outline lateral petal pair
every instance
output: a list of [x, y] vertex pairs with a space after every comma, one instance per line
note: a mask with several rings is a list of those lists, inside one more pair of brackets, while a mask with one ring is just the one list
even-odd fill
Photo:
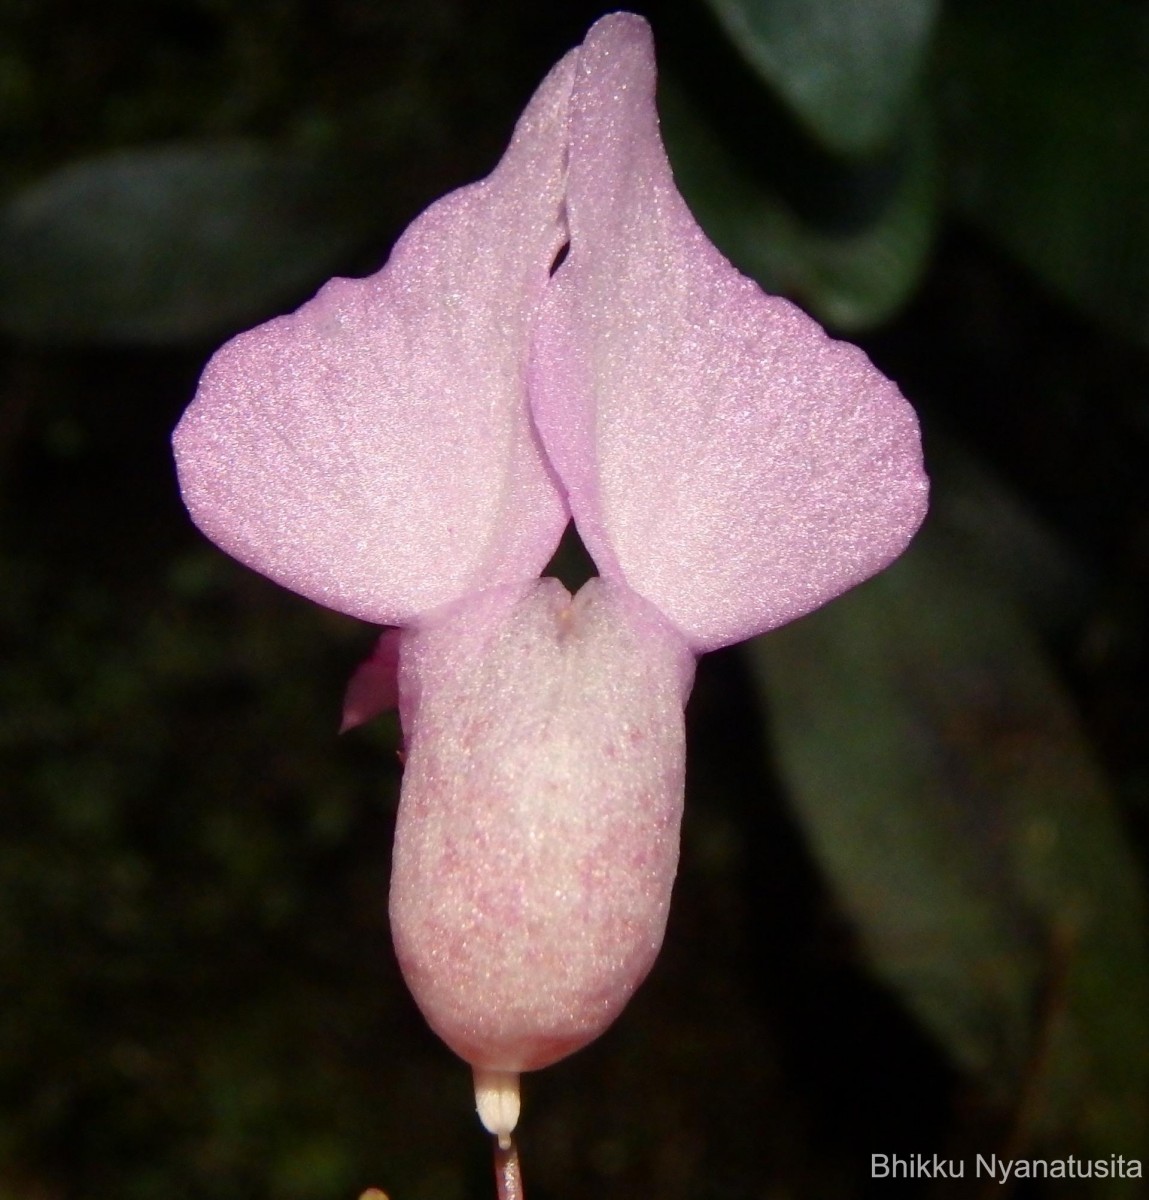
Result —
[[[737, 641], [801, 615], [875, 572], [899, 554], [924, 514], [926, 495], [915, 417], [896, 389], [855, 347], [829, 339], [814, 321], [737, 273], [704, 237], [675, 189], [656, 126], [654, 53], [647, 23], [628, 13], [606, 17], [550, 73], [522, 115], [509, 148], [492, 176], [439, 200], [409, 227], [381, 272], [364, 280], [334, 280], [300, 310], [236, 338], [214, 357], [175, 438], [185, 502], [205, 533], [240, 560], [311, 599], [372, 622], [402, 625], [482, 588], [537, 578], [571, 514], [602, 575], [618, 578], [661, 610], [698, 651]], [[570, 254], [551, 278], [550, 267], [569, 238]]]
[[[609, 15], [550, 72], [520, 119], [506, 155], [489, 178], [439, 200], [410, 226], [377, 276], [331, 282], [302, 309], [235, 338], [214, 357], [174, 438], [183, 495], [200, 528], [241, 561], [311, 599], [370, 621], [402, 627], [355, 682], [352, 720], [391, 697], [397, 635], [400, 710], [409, 752], [397, 830], [391, 900], [396, 948], [407, 980], [434, 1029], [483, 1074], [479, 1092], [491, 1113], [512, 1112], [504, 1077], [553, 1061], [602, 1032], [649, 969], [661, 941], [677, 857], [684, 751], [682, 716], [697, 654], [791, 621], [885, 566], [903, 550], [925, 513], [927, 490], [913, 410], [856, 348], [834, 341], [789, 302], [764, 295], [708, 243], [677, 193], [658, 133], [652, 37], [641, 17]], [[555, 580], [537, 581], [571, 516], [600, 572], [573, 600]]]

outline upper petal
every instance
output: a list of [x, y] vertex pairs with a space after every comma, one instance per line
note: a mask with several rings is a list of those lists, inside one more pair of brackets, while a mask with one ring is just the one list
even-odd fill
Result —
[[533, 411], [547, 452], [562, 478], [580, 534], [604, 575], [619, 577], [669, 617], [699, 651], [736, 641], [798, 617], [878, 570], [900, 553], [924, 516], [927, 492], [915, 415], [895, 387], [853, 346], [835, 341], [787, 300], [768, 296], [721, 257], [696, 224], [676, 189], [661, 142], [654, 102], [655, 72], [650, 30], [641, 18], [617, 13], [596, 23], [582, 46], [571, 105], [567, 208], [571, 252], [544, 297], [531, 377]]
[[367, 280], [335, 279], [301, 309], [234, 338], [213, 357], [173, 439], [186, 506], [205, 534], [241, 561], [315, 601], [368, 620], [399, 625], [483, 586], [535, 578], [552, 553], [569, 515], [531, 426], [526, 394], [529, 335], [552, 261], [566, 237], [562, 206], [567, 108], [575, 60], [569, 55], [549, 74], [519, 121], [510, 147], [491, 177], [439, 200], [407, 229], [382, 271]]

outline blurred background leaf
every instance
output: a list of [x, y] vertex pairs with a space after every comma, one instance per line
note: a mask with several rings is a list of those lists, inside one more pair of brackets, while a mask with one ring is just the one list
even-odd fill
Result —
[[882, 324], [903, 306], [919, 284], [927, 265], [937, 222], [936, 168], [932, 130], [919, 121], [891, 161], [883, 164], [870, 190], [880, 193], [879, 203], [865, 205], [867, 211], [856, 227], [823, 227], [803, 216], [763, 181], [761, 170], [741, 168], [684, 93], [664, 79], [659, 91], [663, 128], [676, 179], [697, 218], [720, 249], [740, 268], [770, 291], [791, 295], [821, 320], [844, 332], [858, 332]]
[[967, 572], [993, 587], [1009, 605], [1023, 612], [1027, 623], [1045, 635], [1056, 635], [1082, 619], [1097, 581], [1080, 554], [1071, 547], [1067, 539], [1037, 512], [1033, 504], [991, 466], [952, 437], [929, 430], [932, 523], [942, 526]]
[[1083, 1141], [1092, 1157], [1149, 1150], [1149, 969], [1144, 883], [1074, 712], [1029, 630], [1004, 597], [971, 574], [936, 521], [893, 568], [803, 621], [752, 642], [749, 653], [767, 694], [779, 764], [807, 833], [876, 970], [964, 1069], [983, 1078], [991, 1093], [1026, 1126], [1014, 1134], [1021, 1144], [1062, 1145]]
[[939, 34], [939, 67], [936, 84], [950, 145], [952, 182], [958, 206], [1063, 296], [1096, 319], [1144, 343], [1149, 342], [1149, 159], [1143, 149], [1149, 142], [1149, 9], [1127, 0], [1100, 0], [1085, 12], [1072, 0], [995, 2], [991, 0], [966, 0], [947, 6]]
[[812, 132], [830, 149], [845, 154], [870, 153], [890, 140], [904, 120], [921, 73], [939, 5], [938, 0], [707, 0], [736, 46], [767, 82], [777, 89]]
[[361, 180], [352, 181], [331, 158], [279, 150], [265, 144], [189, 143], [114, 153], [66, 166], [14, 195], [0, 211], [0, 329], [36, 340], [78, 343], [168, 343], [200, 339], [248, 324], [278, 305], [304, 298], [310, 284], [344, 260], [372, 227], [375, 202]]

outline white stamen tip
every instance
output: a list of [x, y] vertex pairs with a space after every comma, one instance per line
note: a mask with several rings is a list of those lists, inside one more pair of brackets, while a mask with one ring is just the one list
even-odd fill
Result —
[[488, 1131], [497, 1137], [501, 1149], [509, 1149], [511, 1142], [510, 1134], [517, 1124], [520, 1108], [519, 1073], [475, 1068], [474, 1075], [476, 1106], [481, 1122]]

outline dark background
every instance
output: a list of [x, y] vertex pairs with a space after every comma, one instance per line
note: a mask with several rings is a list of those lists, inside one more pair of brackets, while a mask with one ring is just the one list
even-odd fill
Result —
[[[663, 957], [619, 1023], [592, 1048], [526, 1081], [521, 1143], [531, 1197], [878, 1197], [893, 1185], [868, 1178], [871, 1153], [940, 1153], [969, 1162], [964, 1181], [898, 1184], [901, 1194], [977, 1197], [1011, 1190], [971, 1177], [974, 1155], [1149, 1159], [1149, 1014], [1143, 879], [1149, 817], [1146, 747], [1149, 383], [1149, 19], [1142, 4], [972, 0], [671, 0], [644, 6], [659, 45], [665, 134], [684, 193], [715, 240], [743, 268], [864, 346], [920, 410], [934, 489], [934, 513], [912, 551], [885, 576], [787, 630], [703, 660], [690, 710], [690, 768], [682, 866]], [[402, 1200], [491, 1196], [489, 1148], [474, 1119], [468, 1072], [427, 1031], [396, 972], [385, 918], [389, 848], [399, 783], [395, 719], [336, 738], [343, 685], [374, 631], [282, 592], [221, 555], [193, 529], [178, 500], [167, 441], [209, 353], [229, 334], [304, 301], [330, 274], [368, 274], [427, 202], [492, 168], [530, 91], [604, 8], [455, 0], [108, 0], [100, 5], [0, 0], [0, 1194], [7, 1200], [352, 1197], [371, 1184]], [[1145, 1195], [1141, 1184], [1014, 1188], [1013, 1195]]]

